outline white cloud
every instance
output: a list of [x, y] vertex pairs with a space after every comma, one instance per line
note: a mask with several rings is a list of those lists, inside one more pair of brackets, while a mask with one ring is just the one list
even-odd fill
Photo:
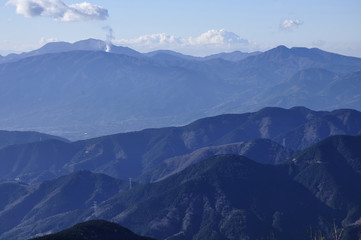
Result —
[[189, 43], [192, 45], [200, 45], [209, 44], [222, 45], [227, 46], [238, 45], [238, 44], [247, 46], [249, 44], [248, 40], [242, 38], [236, 34], [232, 32], [230, 32], [223, 30], [210, 30], [206, 32], [195, 38], [189, 38]]
[[163, 33], [159, 33], [161, 34], [154, 34], [146, 35], [133, 39], [123, 39], [113, 40], [118, 44], [124, 44], [142, 46], [152, 48], [157, 48], [161, 46], [172, 45], [176, 44], [179, 45], [184, 45], [185, 43], [185, 39], [178, 38], [174, 36]]
[[283, 30], [290, 30], [294, 28], [295, 27], [299, 26], [303, 24], [303, 22], [298, 19], [292, 20], [294, 19], [285, 19], [281, 22], [280, 27]]
[[133, 39], [116, 39], [112, 42], [119, 45], [127, 46], [138, 50], [144, 52], [160, 49], [165, 49], [179, 51], [190, 54], [205, 55], [213, 53], [217, 53], [223, 51], [233, 51], [237, 50], [246, 51], [251, 51], [254, 46], [249, 40], [242, 38], [235, 33], [224, 30], [210, 30], [196, 37], [179, 37], [163, 33], [146, 35]]
[[80, 21], [93, 20], [105, 20], [108, 16], [108, 10], [100, 6], [94, 5], [87, 2], [78, 3], [67, 5], [60, 0], [10, 0], [6, 3], [16, 6], [16, 13], [29, 17], [44, 16], [53, 18], [56, 20], [66, 22]]

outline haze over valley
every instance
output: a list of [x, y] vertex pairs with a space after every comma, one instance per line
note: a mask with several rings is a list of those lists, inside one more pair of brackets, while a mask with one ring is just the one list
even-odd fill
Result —
[[237, 52], [220, 54], [202, 58], [189, 56], [169, 51], [159, 51], [143, 54], [131, 49], [112, 45], [107, 47], [107, 42], [90, 39], [71, 44], [67, 43], [49, 43], [37, 51], [4, 57], [0, 66], [2, 116], [6, 116], [0, 120], [1, 128], [11, 130], [33, 130], [58, 135], [72, 140], [76, 140], [116, 133], [155, 127], [177, 126], [186, 124], [199, 118], [228, 113], [242, 113], [259, 110], [266, 106], [287, 107], [302, 106], [315, 110], [330, 110], [342, 108], [361, 110], [360, 80], [361, 59], [334, 54], [317, 49], [277, 47], [266, 52], [246, 53]]

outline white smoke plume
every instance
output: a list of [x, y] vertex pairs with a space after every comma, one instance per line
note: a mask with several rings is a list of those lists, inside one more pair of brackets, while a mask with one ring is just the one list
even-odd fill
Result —
[[106, 42], [106, 47], [105, 51], [108, 52], [110, 52], [112, 44], [112, 42], [114, 38], [113, 34], [113, 30], [110, 26], [106, 26], [102, 28], [104, 29], [102, 30], [106, 31], [106, 37], [105, 44]]

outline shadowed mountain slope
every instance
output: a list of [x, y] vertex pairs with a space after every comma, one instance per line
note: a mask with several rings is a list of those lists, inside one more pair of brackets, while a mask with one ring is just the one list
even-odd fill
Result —
[[68, 164], [72, 157], [78, 152], [71, 144], [56, 140], [48, 140], [48, 141], [17, 145], [12, 145], [0, 150], [0, 161], [1, 165], [0, 172], [3, 181], [11, 181], [15, 180], [27, 182], [37, 182], [52, 178], [59, 176], [59, 172], [63, 167], [64, 165]]
[[151, 236], [160, 239], [259, 239], [273, 235], [278, 239], [304, 239], [307, 235], [306, 230], [310, 225], [324, 229], [334, 216], [333, 211], [324, 205], [302, 186], [291, 179], [287, 167], [259, 164], [241, 156], [223, 155], [202, 161], [160, 182], [146, 185], [134, 185], [131, 190], [122, 191], [128, 184], [102, 175], [85, 172], [79, 172], [43, 183], [34, 189], [19, 201], [10, 205], [0, 213], [0, 239], [25, 239], [34, 236], [67, 228], [77, 223], [93, 219], [104, 219], [121, 224], [139, 234]]
[[[310, 217], [317, 215], [320, 210], [326, 208], [324, 214], [330, 214], [325, 219], [345, 227], [345, 234], [343, 239], [353, 239], [359, 232], [359, 227], [361, 216], [361, 187], [361, 136], [333, 136], [303, 151], [287, 164], [274, 166], [263, 165], [253, 162], [249, 162], [238, 156], [218, 156], [191, 166], [178, 174], [173, 175], [158, 183], [139, 187], [138, 193], [130, 197], [118, 196], [108, 202], [104, 202], [104, 209], [114, 206], [113, 210], [117, 209], [121, 214], [112, 215], [112, 210], [106, 211], [102, 215], [124, 224], [134, 221], [137, 230], [161, 236], [163, 227], [169, 231], [173, 225], [188, 223], [190, 227], [196, 225], [202, 230], [202, 223], [213, 230], [205, 236], [216, 239], [234, 239], [233, 238], [217, 235], [217, 227], [225, 226], [220, 223], [213, 224], [217, 219], [217, 209], [221, 215], [225, 213], [230, 209], [229, 205], [222, 209], [221, 205], [232, 202], [228, 197], [240, 196], [233, 203], [240, 204], [255, 200], [260, 204], [259, 199], [264, 199], [270, 208], [275, 201], [286, 208], [298, 201], [289, 199], [288, 193], [302, 202], [302, 206], [291, 206], [294, 215], [288, 220], [284, 218], [288, 215], [283, 211], [278, 210], [281, 214], [273, 215], [273, 225], [277, 222], [278, 216], [282, 219], [280, 223], [288, 222], [290, 226], [277, 226], [283, 233], [277, 236], [277, 230], [271, 229], [277, 239], [283, 239], [285, 233], [290, 229], [289, 236], [284, 239], [308, 238], [305, 236], [301, 237], [303, 233], [296, 233], [303, 226], [302, 213]], [[154, 230], [138, 225], [141, 211], [153, 204], [167, 206], [166, 211], [148, 211], [151, 218], [147, 221], [153, 223]], [[250, 223], [242, 229], [250, 235], [252, 231], [246, 227], [257, 226], [259, 231], [263, 230], [261, 222], [252, 222], [251, 217], [242, 215], [241, 221]], [[328, 221], [321, 221], [319, 217], [316, 225], [308, 224], [307, 230], [311, 225], [325, 232], [330, 232], [332, 227]], [[306, 206], [307, 200], [301, 199], [309, 195], [313, 196], [319, 200], [308, 206], [306, 211], [311, 212], [296, 213]], [[275, 184], [280, 193], [272, 192], [273, 181], [286, 175], [289, 176]], [[261, 190], [263, 179], [267, 182], [263, 191], [251, 198], [254, 189]], [[291, 185], [297, 182], [303, 186], [303, 197], [296, 197], [299, 185]], [[266, 210], [251, 204], [252, 208], [262, 211], [260, 215], [265, 219]], [[177, 235], [181, 234], [187, 240], [187, 235], [184, 226]], [[203, 220], [197, 224], [188, 222], [194, 220], [198, 218]], [[222, 215], [221, 220], [231, 219], [230, 216]], [[282, 189], [284, 183], [293, 190]], [[278, 169], [276, 175], [271, 175], [272, 169]], [[137, 203], [135, 208], [133, 204], [127, 206], [128, 201]], [[269, 170], [264, 171], [255, 166], [261, 166]], [[196, 214], [200, 208], [207, 217], [200, 213]], [[294, 225], [298, 226], [297, 230], [291, 230]], [[297, 224], [288, 221], [302, 221]], [[272, 198], [282, 197], [281, 201]], [[305, 221], [311, 224], [312, 220], [309, 219]], [[272, 197], [262, 195], [270, 193]], [[198, 196], [204, 193], [208, 197]], [[240, 236], [239, 232], [231, 236]], [[212, 212], [212, 205], [216, 210]], [[249, 239], [256, 239], [254, 235]], [[227, 161], [235, 161], [231, 164]], [[202, 233], [207, 232], [204, 228]], [[209, 183], [211, 187], [204, 183]], [[208, 193], [213, 191], [213, 195]], [[210, 219], [212, 223], [206, 221]]]
[[38, 142], [47, 140], [54, 139], [66, 142], [70, 142], [69, 141], [63, 138], [46, 134], [35, 132], [12, 131], [8, 131], [0, 130], [0, 149], [10, 145], [21, 144], [34, 142]]
[[145, 173], [138, 178], [139, 181], [144, 182], [152, 182], [161, 180], [178, 172], [186, 168], [191, 165], [216, 155], [232, 154], [245, 156], [260, 163], [273, 164], [278, 164], [284, 162], [290, 158], [295, 152], [267, 139], [257, 139], [251, 141], [235, 143], [231, 144], [201, 148], [185, 155], [173, 157], [166, 160], [157, 167], [152, 170]]
[[0, 189], [8, 189], [9, 196], [18, 196], [17, 201], [8, 197], [1, 200], [3, 208], [0, 212], [0, 239], [18, 239], [60, 230], [90, 219], [104, 219], [121, 224], [137, 233], [161, 239], [260, 239], [273, 237], [277, 239], [308, 239], [307, 230], [311, 227], [326, 233], [332, 229], [334, 221], [338, 226], [344, 225], [345, 231], [344, 240], [352, 240], [357, 236], [361, 217], [360, 205], [361, 181], [360, 136], [333, 136], [298, 153], [293, 160], [283, 164], [275, 165], [261, 164], [242, 156], [232, 155], [220, 155], [199, 162], [158, 182], [144, 185], [134, 184], [130, 191], [128, 181], [123, 182], [100, 174], [94, 174], [84, 171], [78, 172], [36, 185], [28, 186], [16, 184], [12, 187], [8, 184], [0, 184]]
[[29, 193], [31, 189], [28, 185], [22, 184], [20, 183], [11, 182], [7, 183], [4, 183], [0, 184], [0, 194], [1, 192], [0, 199], [0, 211], [2, 211], [8, 206], [12, 204], [20, 199]]
[[295, 174], [294, 179], [306, 187], [320, 200], [330, 207], [338, 211], [345, 225], [356, 223], [361, 220], [361, 186], [361, 136], [334, 136], [314, 145], [298, 154], [293, 161], [297, 169]]
[[[21, 194], [21, 198], [7, 205], [0, 213], [0, 239], [24, 239], [34, 235], [47, 233], [49, 231], [57, 231], [73, 225], [81, 219], [81, 211], [91, 208], [96, 208], [97, 204], [109, 198], [118, 193], [129, 189], [128, 181], [117, 180], [105, 175], [92, 173], [85, 171], [79, 171], [51, 181], [44, 182], [39, 185], [33, 185], [31, 189], [25, 194]], [[18, 187], [12, 187], [8, 192], [13, 191], [9, 196], [14, 196], [19, 192]]]
[[157, 183], [138, 187], [124, 195], [118, 195], [100, 205], [99, 210], [93, 213], [93, 217], [107, 218], [124, 225], [140, 233], [162, 239], [256, 239], [267, 238], [273, 234], [278, 239], [306, 239], [306, 229], [311, 225], [320, 227], [319, 222], [326, 223], [332, 212], [314, 197], [302, 186], [292, 181], [285, 167], [259, 164], [240, 156], [225, 155], [212, 158], [193, 165], [183, 171]]

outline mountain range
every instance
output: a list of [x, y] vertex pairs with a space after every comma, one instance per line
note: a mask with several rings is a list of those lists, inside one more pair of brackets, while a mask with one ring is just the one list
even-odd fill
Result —
[[[343, 240], [352, 240], [360, 238], [361, 200], [361, 125], [361, 113], [355, 110], [315, 111], [302, 107], [287, 109], [269, 107], [253, 113], [221, 115], [198, 120], [186, 126], [154, 129], [112, 135], [74, 142], [70, 142], [54, 139], [6, 146], [0, 149], [1, 174], [0, 193], [0, 239], [28, 239], [60, 231], [82, 222], [86, 222], [60, 234], [81, 232], [86, 235], [97, 236], [97, 231], [91, 232], [79, 226], [87, 226], [87, 221], [101, 219], [120, 224], [138, 234], [160, 239], [296, 239], [308, 240], [311, 229], [327, 234], [334, 230], [333, 226], [344, 231]], [[98, 226], [100, 233], [104, 227], [114, 229], [115, 225], [110, 226], [104, 222]]]
[[[144, 234], [164, 239], [166, 235], [172, 235], [176, 239], [181, 235], [185, 239], [208, 239], [255, 239], [268, 238], [271, 234], [276, 239], [308, 239], [306, 230], [311, 226], [315, 229], [319, 228], [326, 232], [330, 231], [328, 221], [334, 221], [338, 224], [360, 229], [360, 222], [361, 172], [360, 136], [332, 136], [298, 153], [289, 161], [280, 165], [270, 165], [260, 164], [243, 157], [231, 155], [221, 155], [200, 162], [189, 167], [182, 171], [156, 183], [139, 187], [127, 193], [132, 195], [124, 197], [121, 193], [106, 202], [92, 213], [94, 217], [111, 219], [119, 223], [130, 226]], [[139, 224], [145, 211], [149, 217], [146, 224]], [[165, 210], [162, 206], [167, 206]]]
[[330, 110], [342, 108], [361, 110], [360, 81], [361, 59], [343, 56], [316, 49], [278, 47], [262, 53], [225, 53], [203, 58], [192, 57], [169, 51], [159, 51], [143, 54], [128, 48], [110, 45], [102, 41], [92, 39], [73, 43], [50, 43], [35, 51], [18, 55], [12, 55], [2, 58], [0, 66], [0, 99], [3, 104], [0, 108], [0, 128], [10, 130], [31, 130], [54, 134], [73, 140], [85, 139], [93, 137], [154, 127], [183, 125], [200, 118], [227, 113], [242, 113], [250, 111], [257, 111], [265, 106], [291, 107], [300, 105], [317, 110]]
[[37, 56], [47, 54], [66, 52], [75, 51], [108, 51], [114, 53], [122, 54], [132, 56], [141, 56], [141, 53], [126, 47], [116, 46], [100, 40], [92, 39], [87, 39], [89, 40], [84, 40], [73, 43], [63, 42], [51, 42], [46, 44], [42, 47], [36, 50], [19, 54], [10, 54], [6, 56], [0, 56], [0, 64], [2, 63], [15, 62], [22, 59], [29, 57]]
[[340, 228], [342, 223], [345, 232], [343, 240], [353, 240], [361, 230], [359, 223], [361, 214], [360, 202], [361, 164], [360, 152], [361, 136], [338, 136], [330, 137], [296, 154], [289, 161], [276, 165], [258, 163], [240, 155], [220, 155], [206, 159], [190, 166], [181, 171], [155, 183], [145, 184], [134, 184], [130, 187], [128, 181], [121, 181], [107, 176], [86, 171], [79, 171], [41, 184], [27, 185], [19, 183], [2, 183], [0, 189], [6, 189], [7, 199], [1, 201], [0, 220], [0, 239], [10, 239], [29, 238], [39, 234], [49, 233], [70, 227], [79, 222], [95, 219], [103, 219], [121, 224], [139, 234], [161, 239], [301, 239], [309, 239], [310, 228], [327, 233], [331, 232], [334, 223]]
[[198, 57], [167, 50], [144, 53], [95, 39], [89, 39], [73, 43], [59, 42], [49, 43], [37, 50], [25, 53], [0, 56], [0, 130], [0, 166], [0, 240], [31, 239], [105, 239], [224, 240], [259, 240], [263, 239], [294, 240], [324, 239], [361, 240], [361, 59], [327, 52], [318, 49], [277, 47], [264, 52], [243, 53], [238, 51]]
[[0, 149], [1, 168], [0, 173], [0, 181], [12, 181], [16, 179], [28, 183], [39, 182], [83, 169], [106, 174], [118, 178], [124, 179], [141, 177], [142, 181], [155, 181], [173, 172], [177, 172], [194, 163], [218, 153], [242, 154], [262, 163], [279, 163], [287, 159], [294, 150], [301, 150], [329, 136], [341, 134], [352, 135], [357, 135], [361, 133], [361, 113], [355, 110], [315, 111], [301, 107], [288, 109], [276, 108], [265, 108], [259, 111], [251, 113], [222, 115], [198, 120], [186, 126], [150, 129], [134, 132], [122, 133], [69, 143], [57, 140], [50, 140], [41, 142], [13, 145]]
[[42, 47], [36, 50], [19, 54], [10, 54], [6, 56], [0, 56], [0, 64], [9, 62], [13, 62], [29, 57], [47, 54], [66, 52], [75, 51], [100, 51], [137, 57], [142, 57], [162, 58], [162, 56], [173, 56], [190, 60], [194, 60], [201, 61], [220, 58], [225, 60], [232, 61], [239, 61], [249, 56], [260, 54], [262, 52], [253, 52], [249, 53], [237, 51], [232, 52], [228, 53], [223, 53], [215, 54], [204, 57], [197, 57], [189, 55], [185, 55], [180, 53], [169, 50], [159, 50], [146, 53], [141, 53], [127, 47], [118, 46], [114, 45], [110, 42], [94, 39], [90, 39], [86, 40], [82, 40], [74, 43], [62, 42], [51, 42], [46, 44]]

